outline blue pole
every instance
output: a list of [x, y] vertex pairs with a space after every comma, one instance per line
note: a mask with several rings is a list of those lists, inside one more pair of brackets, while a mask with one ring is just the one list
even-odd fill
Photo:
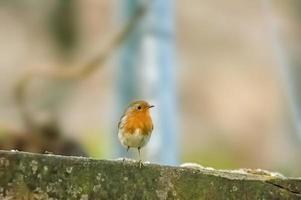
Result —
[[275, 18], [272, 14], [272, 0], [262, 0], [263, 9], [263, 13], [265, 17], [267, 26], [267, 30], [270, 35], [271, 42], [274, 52], [277, 63], [278, 64], [277, 69], [278, 74], [279, 72], [279, 77], [282, 82], [283, 88], [287, 96], [288, 101], [292, 119], [293, 127], [296, 134], [296, 142], [301, 142], [301, 112], [300, 101], [298, 97], [298, 88], [295, 84], [293, 73], [293, 66], [290, 61], [287, 53], [279, 35], [279, 31]]
[[[121, 115], [124, 111], [126, 107], [131, 101], [139, 96], [137, 85], [137, 78], [138, 74], [137, 69], [138, 63], [137, 54], [139, 54], [141, 34], [140, 27], [136, 27], [128, 37], [122, 46], [120, 50], [118, 58], [117, 75], [117, 86], [118, 90], [117, 95], [117, 116], [121, 118]], [[121, 24], [124, 24], [133, 16], [139, 5], [139, 0], [120, 0], [121, 8], [121, 13], [119, 16], [121, 20]], [[117, 123], [115, 129], [113, 138], [117, 151], [114, 153], [121, 157], [133, 157], [133, 155], [126, 153], [125, 149], [120, 145], [119, 141], [117, 141]]]
[[[131, 101], [137, 99], [144, 99], [157, 106], [153, 109], [154, 127], [154, 131], [150, 141], [146, 148], [146, 159], [155, 162], [163, 164], [177, 164], [179, 155], [178, 132], [175, 76], [176, 76], [174, 44], [175, 43], [174, 30], [174, 12], [172, 0], [153, 0], [149, 8], [148, 14], [139, 26], [127, 40], [121, 50], [119, 59], [118, 70], [118, 92], [119, 112]], [[142, 1], [136, 0], [121, 0], [122, 3], [123, 19], [128, 19], [135, 11]], [[119, 151], [119, 156], [124, 155], [125, 150], [122, 147]]]

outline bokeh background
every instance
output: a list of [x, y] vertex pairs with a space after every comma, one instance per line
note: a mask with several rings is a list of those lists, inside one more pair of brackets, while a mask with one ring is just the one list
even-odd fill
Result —
[[[152, 7], [152, 3], [145, 4], [142, 14], [135, 18], [132, 26], [126, 26], [139, 9], [140, 1], [70, 0], [63, 1], [55, 0], [0, 0], [0, 148], [4, 149], [70, 155], [79, 155], [108, 159], [124, 156], [123, 150], [117, 140], [117, 132], [116, 127], [127, 101], [144, 98], [157, 106], [153, 113], [156, 124], [168, 124], [168, 126], [155, 125], [154, 136], [143, 155], [144, 159], [167, 164], [171, 163], [196, 162], [202, 165], [218, 168], [262, 168], [283, 173], [290, 176], [301, 176], [301, 130], [299, 125], [300, 93], [300, 63], [301, 3], [297, 0], [236, 0], [220, 1], [216, 0], [204, 1], [189, 0], [183, 1], [155, 1], [164, 2], [160, 10]], [[130, 29], [117, 41], [115, 37], [126, 28]], [[160, 36], [148, 33], [163, 30]], [[161, 64], [156, 64], [156, 56], [160, 56]], [[156, 48], [165, 48], [159, 54]], [[165, 94], [169, 96], [165, 100], [161, 98]], [[153, 47], [154, 43], [165, 45]], [[129, 88], [131, 84], [140, 87]], [[136, 152], [132, 152], [132, 156], [136, 157]], [[159, 76], [165, 73], [170, 76]], [[164, 82], [171, 88], [166, 88]]]

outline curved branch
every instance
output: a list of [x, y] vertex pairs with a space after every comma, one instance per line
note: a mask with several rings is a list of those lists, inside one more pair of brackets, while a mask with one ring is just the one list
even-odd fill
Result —
[[109, 42], [101, 52], [87, 63], [80, 67], [72, 68], [61, 68], [47, 71], [29, 72], [26, 74], [17, 82], [15, 90], [15, 96], [16, 102], [22, 117], [24, 121], [26, 126], [31, 130], [33, 130], [35, 125], [32, 119], [26, 106], [26, 95], [29, 84], [34, 78], [62, 79], [65, 80], [81, 80], [87, 78], [97, 70], [104, 65], [104, 64], [111, 56], [114, 51], [122, 45], [145, 15], [147, 11], [151, 1], [147, 1], [148, 3], [139, 7], [136, 12], [122, 29], [114, 34], [109, 34], [112, 35], [110, 39], [108, 39]]

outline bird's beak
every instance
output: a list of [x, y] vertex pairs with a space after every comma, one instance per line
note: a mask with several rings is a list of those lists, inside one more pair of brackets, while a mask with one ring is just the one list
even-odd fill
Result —
[[154, 105], [150, 105], [149, 108], [151, 108], [156, 107]]

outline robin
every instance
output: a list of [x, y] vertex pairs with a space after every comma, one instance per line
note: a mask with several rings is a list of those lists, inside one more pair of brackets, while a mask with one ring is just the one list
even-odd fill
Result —
[[[153, 130], [153, 126], [152, 119], [150, 115], [150, 108], [155, 107], [145, 101], [139, 100], [141, 101], [135, 101], [130, 104], [125, 111], [124, 115], [122, 116], [118, 125], [118, 137], [122, 145], [127, 148], [127, 152], [131, 148], [138, 148], [139, 158], [140, 158], [140, 152], [141, 148], [145, 146], [148, 142], [151, 136]], [[141, 158], [139, 160], [140, 166], [142, 165]]]

